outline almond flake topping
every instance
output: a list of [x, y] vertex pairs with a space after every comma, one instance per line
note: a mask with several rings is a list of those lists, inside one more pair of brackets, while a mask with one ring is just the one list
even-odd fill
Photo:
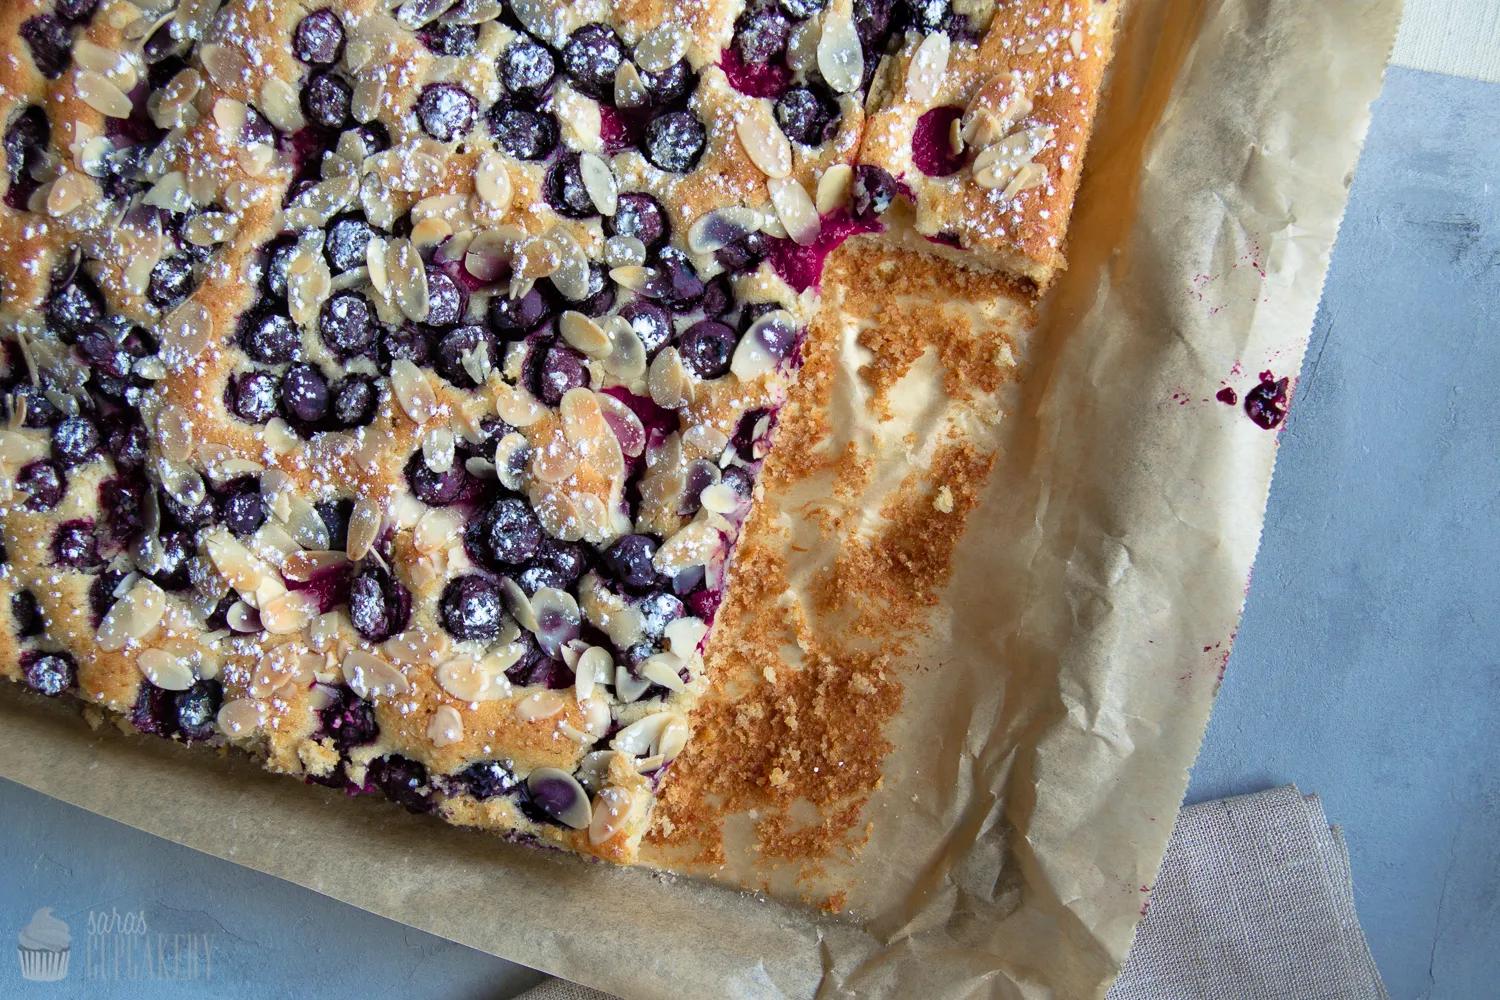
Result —
[[240, 698], [226, 701], [219, 709], [216, 719], [219, 728], [227, 736], [232, 738], [250, 735], [257, 731], [264, 722], [263, 710], [259, 703], [251, 699]]
[[635, 809], [636, 797], [628, 790], [614, 785], [601, 790], [594, 801], [589, 829], [590, 843], [596, 846], [607, 842], [617, 836], [628, 826]]
[[382, 531], [384, 520], [383, 514], [379, 506], [370, 500], [362, 498], [355, 503], [351, 513], [347, 535], [347, 552], [349, 559], [356, 562], [364, 558], [370, 551]]
[[926, 107], [936, 99], [948, 66], [951, 46], [947, 33], [938, 32], [926, 36], [913, 55], [906, 78], [907, 99], [921, 107]]
[[516, 703], [515, 712], [518, 719], [523, 722], [533, 722], [552, 718], [563, 712], [566, 706], [562, 697], [552, 690], [541, 690], [529, 694]]
[[771, 178], [766, 183], [778, 216], [790, 238], [800, 245], [809, 245], [816, 240], [821, 230], [821, 221], [812, 199], [802, 185], [793, 178], [779, 179]]
[[143, 676], [156, 687], [172, 691], [184, 691], [190, 689], [197, 680], [189, 663], [171, 652], [163, 649], [149, 649], [143, 651], [136, 659], [137, 666]]
[[97, 632], [97, 643], [100, 649], [112, 651], [121, 649], [131, 641], [143, 639], [157, 628], [166, 610], [166, 593], [158, 586], [148, 579], [140, 579], [124, 596], [114, 603], [102, 619]]
[[429, 378], [425, 372], [410, 359], [396, 359], [391, 366], [391, 384], [393, 393], [402, 410], [411, 420], [420, 425], [436, 416], [438, 402]]
[[402, 673], [377, 655], [363, 650], [353, 649], [346, 654], [341, 665], [342, 674], [346, 682], [360, 697], [368, 699], [380, 695], [391, 696], [409, 691], [409, 684]]
[[850, 93], [856, 90], [862, 81], [864, 72], [864, 59], [862, 47], [855, 26], [841, 5], [829, 10], [824, 18], [821, 36], [817, 43], [817, 65], [825, 80], [836, 93]]
[[487, 152], [481, 158], [475, 169], [475, 190], [479, 197], [487, 206], [503, 215], [510, 206], [513, 196], [513, 185], [504, 157], [494, 152]]
[[101, 73], [92, 70], [80, 69], [75, 77], [75, 85], [79, 99], [96, 111], [110, 118], [123, 119], [129, 118], [133, 109], [132, 103], [125, 93]]
[[772, 178], [786, 178], [792, 171], [792, 151], [790, 142], [773, 119], [769, 103], [758, 99], [736, 121], [736, 131], [742, 146], [751, 160], [763, 173]]
[[559, 330], [566, 342], [587, 356], [594, 358], [603, 358], [611, 352], [611, 338], [594, 320], [579, 312], [570, 310], [562, 313], [559, 322]]
[[442, 747], [452, 745], [461, 741], [464, 735], [463, 721], [456, 709], [448, 705], [441, 705], [434, 713], [427, 727], [426, 734], [436, 747]]

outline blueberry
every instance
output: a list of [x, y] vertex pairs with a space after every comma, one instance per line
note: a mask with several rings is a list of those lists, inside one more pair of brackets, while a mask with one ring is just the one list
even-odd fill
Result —
[[188, 296], [196, 285], [191, 258], [184, 253], [164, 258], [157, 263], [151, 272], [147, 293], [148, 299], [162, 310], [170, 309]]
[[475, 25], [457, 24], [434, 24], [423, 30], [420, 35], [424, 45], [431, 51], [439, 55], [454, 57], [459, 57], [472, 54], [478, 46], [478, 29]]
[[347, 548], [347, 536], [349, 520], [352, 512], [353, 502], [347, 499], [334, 501], [323, 501], [314, 505], [330, 536], [330, 548], [341, 551]]
[[651, 251], [665, 243], [669, 233], [665, 212], [659, 202], [649, 194], [639, 193], [626, 193], [619, 196], [615, 215], [605, 219], [606, 231], [611, 235], [630, 236], [640, 240]]
[[455, 325], [463, 318], [467, 305], [467, 297], [449, 275], [434, 267], [427, 267], [426, 274], [428, 289], [429, 311], [427, 319], [428, 324], [435, 327], [446, 327]]
[[593, 261], [589, 266], [585, 296], [579, 300], [568, 300], [569, 308], [592, 317], [602, 316], [610, 310], [615, 300], [614, 286], [604, 265]]
[[409, 360], [420, 366], [427, 366], [433, 353], [431, 331], [421, 325], [408, 322], [399, 327], [382, 327], [379, 334], [379, 356], [382, 370], [388, 372], [393, 361], [400, 359]]
[[443, 593], [440, 604], [441, 618], [446, 629], [458, 640], [492, 640], [498, 636], [506, 620], [506, 616], [499, 587], [488, 579], [475, 575], [465, 575], [450, 581]]
[[28, 105], [13, 121], [4, 134], [4, 148], [11, 185], [6, 201], [17, 210], [24, 210], [28, 199], [39, 183], [33, 178], [33, 171], [44, 163], [50, 138], [50, 123], [43, 109], [35, 105]]
[[365, 156], [370, 156], [390, 148], [391, 143], [388, 131], [380, 122], [368, 122], [346, 131], [346, 134], [353, 136], [358, 141]]
[[657, 549], [657, 543], [647, 535], [629, 534], [620, 538], [604, 554], [605, 563], [620, 583], [628, 589], [636, 591], [644, 590], [658, 583], [658, 574], [652, 561]]
[[24, 406], [25, 413], [24, 426], [35, 429], [54, 426], [62, 418], [62, 414], [47, 396], [43, 388], [27, 382], [21, 382], [11, 390], [13, 414], [18, 407]]
[[33, 691], [49, 697], [55, 697], [74, 687], [77, 682], [77, 668], [73, 657], [65, 652], [47, 652], [28, 650], [21, 655], [20, 664], [26, 685]]
[[419, 450], [410, 459], [406, 468], [406, 478], [412, 493], [418, 500], [435, 507], [447, 506], [460, 501], [467, 484], [467, 477], [462, 464], [457, 461], [445, 472], [433, 472], [425, 462], [422, 454]]
[[99, 490], [100, 507], [107, 534], [116, 542], [127, 543], [138, 535], [144, 527], [144, 511], [147, 488], [144, 483], [121, 476], [112, 478], [101, 484]]
[[638, 609], [642, 619], [643, 634], [652, 641], [658, 641], [664, 633], [666, 626], [686, 613], [685, 607], [682, 601], [674, 595], [666, 592], [657, 592], [645, 598], [641, 603]]
[[823, 10], [828, 0], [779, 0], [781, 8], [791, 17], [798, 20], [809, 18]]
[[66, 70], [70, 62], [73, 44], [70, 29], [61, 19], [49, 14], [43, 14], [30, 18], [20, 25], [20, 34], [27, 45], [33, 61], [39, 71], [49, 79], [56, 79]]
[[640, 75], [653, 104], [659, 107], [677, 104], [687, 99], [696, 88], [697, 79], [686, 60], [680, 60], [664, 70], [655, 73], [642, 71]]
[[654, 266], [656, 274], [641, 290], [641, 294], [660, 302], [670, 310], [678, 312], [690, 310], [701, 300], [705, 287], [687, 255], [674, 246], [661, 249]]
[[86, 417], [78, 416], [62, 420], [54, 429], [52, 435], [52, 453], [58, 463], [67, 468], [88, 462], [97, 456], [101, 440], [99, 432], [94, 423]]
[[856, 167], [852, 188], [853, 210], [856, 218], [865, 219], [883, 214], [891, 205], [899, 191], [895, 178], [888, 172], [878, 166], [863, 164]]
[[164, 589], [170, 591], [186, 590], [191, 584], [190, 565], [197, 552], [195, 541], [191, 533], [185, 530], [167, 530], [160, 536], [161, 555], [155, 571], [150, 574], [151, 578]]
[[26, 509], [34, 511], [45, 511], [53, 509], [61, 502], [67, 491], [67, 480], [62, 468], [52, 461], [38, 460], [23, 467], [18, 471], [16, 485], [20, 491], [27, 494]]
[[99, 3], [99, 0], [57, 0], [55, 7], [57, 15], [66, 20], [75, 22], [82, 21], [92, 16]]
[[660, 305], [641, 299], [635, 299], [620, 309], [618, 315], [626, 321], [645, 347], [648, 356], [653, 355], [670, 340], [673, 332], [672, 322], [669, 313]]
[[306, 424], [312, 424], [322, 421], [327, 415], [330, 403], [329, 381], [316, 366], [304, 363], [292, 366], [287, 372], [282, 382], [280, 395], [282, 407], [290, 420]]
[[292, 237], [281, 237], [267, 244], [265, 252], [265, 262], [263, 280], [265, 289], [272, 299], [285, 300], [287, 296], [287, 269], [297, 249], [297, 242]]
[[223, 700], [223, 689], [218, 680], [205, 679], [196, 681], [192, 687], [175, 695], [177, 730], [188, 741], [212, 739], [217, 733], [216, 717]]
[[698, 162], [706, 143], [706, 131], [703, 125], [691, 111], [677, 110], [664, 113], [652, 119], [646, 126], [643, 151], [648, 161], [660, 169], [668, 172], [685, 173]]
[[302, 90], [302, 105], [307, 118], [313, 123], [328, 129], [342, 129], [349, 121], [352, 98], [352, 89], [346, 81], [331, 72], [323, 72], [312, 77]]
[[[856, 32], [867, 52], [883, 50], [890, 33], [893, 9], [895, 5], [895, 0], [853, 0], [853, 16]], [[867, 71], [873, 68], [873, 60], [866, 56]]]
[[88, 363], [95, 381], [102, 375], [114, 379], [123, 379], [130, 373], [132, 361], [130, 356], [110, 335], [100, 328], [94, 328], [83, 333], [76, 342], [79, 352]]
[[678, 350], [682, 355], [682, 362], [693, 375], [703, 379], [715, 378], [729, 371], [729, 361], [735, 353], [735, 331], [728, 325], [713, 319], [701, 319], [683, 331], [678, 343]]
[[410, 619], [411, 597], [408, 590], [393, 579], [387, 569], [372, 563], [364, 563], [350, 583], [349, 614], [355, 630], [368, 641], [381, 642], [405, 630]]
[[367, 250], [374, 231], [361, 214], [346, 214], [334, 218], [328, 226], [323, 248], [324, 254], [334, 274], [340, 274], [367, 265]]
[[321, 730], [341, 753], [347, 753], [350, 748], [370, 743], [378, 736], [379, 728], [375, 718], [373, 706], [353, 693], [348, 687], [337, 688], [334, 700], [320, 711]]
[[483, 521], [488, 552], [500, 564], [519, 565], [534, 557], [542, 545], [543, 537], [541, 525], [528, 503], [516, 498], [505, 498], [496, 502], [486, 513]]
[[763, 65], [777, 61], [784, 55], [791, 30], [791, 23], [784, 13], [772, 5], [757, 9], [751, 8], [739, 17], [735, 26], [734, 45], [743, 61], [752, 65]]
[[538, 398], [548, 405], [554, 407], [559, 405], [563, 396], [572, 389], [588, 386], [588, 373], [582, 355], [572, 348], [560, 342], [555, 342], [547, 347], [535, 364], [535, 390]]
[[498, 761], [489, 760], [473, 764], [458, 773], [457, 778], [467, 793], [480, 800], [485, 800], [512, 792], [520, 786], [520, 781], [506, 765]]
[[521, 39], [509, 46], [501, 55], [498, 62], [498, 70], [501, 81], [511, 94], [533, 100], [540, 98], [556, 74], [555, 60], [547, 48], [529, 39]]
[[176, 693], [157, 687], [149, 682], [143, 682], [140, 686], [138, 696], [130, 715], [130, 721], [141, 732], [170, 738], [177, 730], [177, 710]]
[[52, 542], [52, 551], [57, 564], [68, 567], [81, 569], [97, 565], [99, 561], [98, 546], [93, 520], [88, 519], [78, 519], [61, 523], [54, 532]]
[[337, 63], [341, 57], [345, 42], [345, 33], [342, 23], [333, 11], [325, 8], [314, 11], [301, 19], [294, 30], [292, 46], [293, 54], [302, 62], [317, 66], [328, 66]]
[[906, 6], [912, 29], [924, 34], [932, 34], [946, 31], [950, 20], [951, 8], [950, 0], [907, 0]]
[[544, 190], [547, 203], [561, 215], [571, 218], [587, 218], [599, 214], [582, 179], [579, 154], [568, 152], [558, 159], [549, 170], [545, 179]]
[[116, 571], [106, 570], [95, 577], [89, 587], [88, 594], [88, 603], [92, 618], [93, 625], [97, 628], [107, 613], [119, 599], [117, 592], [126, 575]]
[[269, 365], [288, 363], [295, 358], [301, 346], [300, 331], [288, 316], [280, 313], [268, 312], [250, 318], [241, 330], [240, 345], [252, 360]]
[[222, 514], [225, 525], [236, 537], [247, 537], [257, 531], [266, 520], [267, 514], [265, 502], [260, 491], [258, 482], [252, 480], [249, 486], [231, 493], [224, 501]]
[[615, 31], [604, 24], [594, 23], [582, 27], [573, 32], [561, 52], [563, 69], [580, 92], [607, 102], [612, 98], [616, 70], [625, 57], [624, 47]]
[[40, 634], [45, 626], [44, 616], [36, 597], [28, 590], [19, 590], [12, 597], [11, 607], [15, 630], [19, 637], [26, 638]]
[[382, 791], [388, 799], [414, 813], [426, 813], [433, 808], [431, 791], [425, 766], [419, 762], [399, 755], [392, 755], [371, 760], [367, 770], [367, 781]]
[[735, 302], [727, 275], [719, 275], [705, 283], [705, 290], [699, 306], [707, 317], [721, 317], [733, 309]]
[[488, 115], [489, 128], [502, 150], [518, 159], [532, 161], [544, 159], [557, 147], [561, 132], [555, 117], [548, 111], [512, 107], [506, 104], [497, 104]]
[[549, 306], [542, 292], [535, 286], [518, 299], [513, 299], [503, 294], [497, 294], [489, 300], [487, 315], [489, 326], [504, 340], [514, 340], [534, 329], [549, 317]]
[[525, 592], [532, 594], [542, 587], [550, 587], [561, 590], [570, 588], [588, 568], [588, 558], [581, 546], [575, 544], [546, 539], [537, 558], [518, 574], [517, 581]]
[[366, 298], [353, 290], [334, 293], [324, 304], [319, 315], [319, 332], [324, 344], [337, 355], [345, 358], [364, 353], [374, 342], [376, 327], [374, 312]]
[[495, 337], [486, 327], [478, 325], [466, 325], [449, 330], [439, 341], [436, 350], [435, 368], [444, 379], [461, 388], [473, 388], [478, 384], [470, 374], [464, 363], [465, 356], [476, 352], [487, 359], [492, 368], [498, 361], [498, 348]]
[[354, 428], [367, 425], [373, 420], [378, 400], [378, 393], [373, 383], [368, 377], [358, 374], [351, 374], [336, 382], [332, 390], [334, 419], [338, 426], [345, 428]]
[[276, 378], [270, 373], [262, 371], [251, 371], [230, 379], [227, 389], [229, 407], [236, 416], [250, 423], [259, 424], [266, 422], [276, 415], [278, 387]]
[[449, 142], [462, 137], [472, 128], [479, 108], [473, 96], [462, 87], [449, 83], [434, 83], [425, 87], [418, 100], [415, 110], [420, 125], [427, 134], [441, 142]]
[[71, 341], [104, 321], [105, 313], [104, 300], [94, 283], [81, 272], [67, 283], [55, 289], [47, 304], [46, 311], [49, 326], [64, 340]]
[[775, 102], [775, 116], [782, 131], [790, 139], [803, 145], [816, 146], [833, 138], [839, 113], [838, 106], [832, 97], [821, 90], [808, 86], [797, 86], [789, 89]]

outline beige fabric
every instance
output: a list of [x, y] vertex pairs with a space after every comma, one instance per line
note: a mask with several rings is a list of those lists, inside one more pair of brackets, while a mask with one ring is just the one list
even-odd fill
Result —
[[[1186, 807], [1178, 817], [1166, 856], [1124, 970], [1108, 996], [1114, 1000], [1389, 1000], [1357, 920], [1347, 850], [1339, 829], [1328, 824], [1318, 797], [1287, 787]], [[523, 994], [520, 1000], [612, 1000], [606, 994], [554, 978]]]
[[1318, 798], [1288, 787], [1191, 806], [1181, 812], [1144, 918], [1121, 976], [1109, 994], [1110, 1000], [1167, 1000], [1186, 997], [1216, 1000], [1383, 1000], [1387, 997], [1357, 919], [1347, 852], [1340, 831], [1329, 826]]
[[1490, 81], [1500, 81], [1500, 4], [1492, 0], [1405, 0], [1403, 18], [1392, 60], [1396, 65]]

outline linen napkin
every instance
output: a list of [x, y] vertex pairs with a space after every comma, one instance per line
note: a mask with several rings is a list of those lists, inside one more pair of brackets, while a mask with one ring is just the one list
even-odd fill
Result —
[[[1340, 830], [1329, 825], [1317, 795], [1304, 795], [1293, 785], [1188, 806], [1181, 811], [1131, 951], [1107, 1000], [1389, 1000], [1356, 916], [1348, 852]], [[611, 1000], [606, 994], [555, 978], [522, 995], [521, 1000]]]

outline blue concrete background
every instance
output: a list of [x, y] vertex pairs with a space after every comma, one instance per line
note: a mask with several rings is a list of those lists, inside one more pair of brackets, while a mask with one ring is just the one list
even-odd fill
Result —
[[[1360, 914], [1389, 991], [1395, 999], [1495, 997], [1500, 977], [1500, 525], [1500, 87], [1394, 69], [1380, 100], [1283, 445], [1249, 605], [1189, 794], [1191, 802], [1291, 782], [1323, 796], [1329, 817], [1346, 829]], [[0, 833], [8, 853], [0, 872], [0, 940], [19, 931], [36, 908], [50, 907], [73, 928], [75, 967], [64, 984], [25, 984], [14, 962], [0, 952], [0, 997], [42, 997], [407, 998], [411, 996], [499, 1000], [536, 981], [526, 970], [143, 834], [0, 781]], [[208, 979], [162, 979], [192, 969], [144, 963], [160, 939], [168, 957], [207, 940]], [[90, 915], [145, 912], [147, 935], [88, 934]]]

